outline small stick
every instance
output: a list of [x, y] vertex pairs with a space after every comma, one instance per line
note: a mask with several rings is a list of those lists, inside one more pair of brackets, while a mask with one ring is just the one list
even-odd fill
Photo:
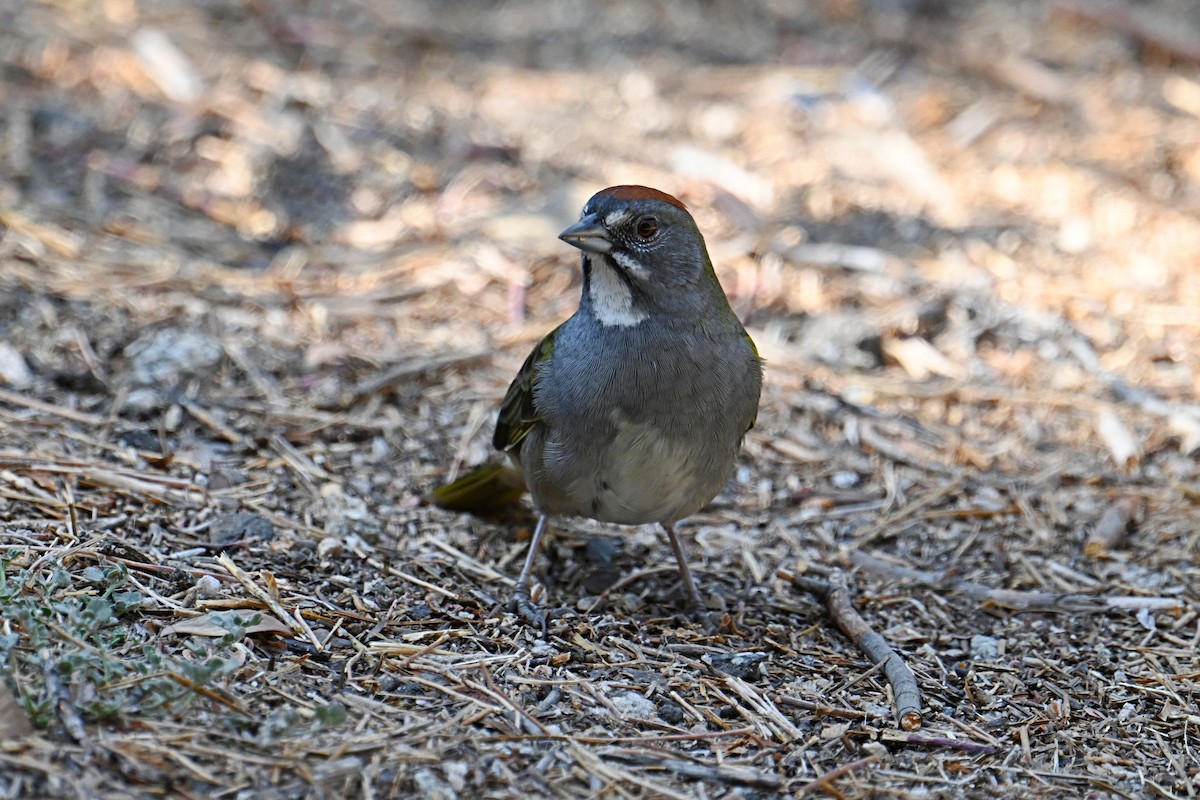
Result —
[[856, 760], [824, 773], [800, 788], [798, 794], [803, 795], [815, 790], [821, 790], [836, 797], [841, 795], [828, 784], [855, 770], [880, 760], [883, 756], [878, 753]]
[[253, 582], [247, 573], [237, 566], [226, 553], [221, 553], [215, 561], [241, 583], [246, 590], [256, 598], [265, 604], [270, 611], [296, 634], [297, 638], [310, 640], [318, 653], [324, 652], [324, 648], [308, 626], [303, 621], [296, 618], [290, 613], [267, 591]]
[[86, 557], [101, 561], [107, 560], [123, 564], [133, 570], [158, 577], [171, 575], [181, 572], [198, 578], [203, 577], [211, 577], [227, 583], [237, 582], [236, 578], [230, 575], [210, 571], [198, 568], [149, 563], [119, 556], [106, 552], [102, 553], [92, 549], [84, 549], [71, 551], [72, 557]]
[[1180, 611], [1184, 606], [1182, 600], [1175, 597], [1164, 597], [1121, 595], [1093, 595], [1086, 593], [1061, 593], [996, 589], [977, 583], [949, 578], [942, 573], [917, 569], [895, 564], [864, 552], [856, 551], [850, 554], [850, 560], [856, 566], [877, 574], [896, 579], [911, 580], [930, 587], [958, 592], [968, 597], [1006, 607], [1028, 610], [1091, 612], [1122, 611], [1148, 609], [1154, 611]]
[[1126, 534], [1132, 527], [1142, 507], [1141, 498], [1134, 496], [1123, 496], [1114, 501], [1105, 511], [1088, 536], [1084, 546], [1084, 554], [1091, 558], [1100, 559], [1107, 557], [1110, 551], [1120, 546]]
[[226, 425], [213, 414], [201, 407], [195, 403], [184, 400], [180, 404], [191, 416], [214, 432], [226, 442], [239, 446], [243, 444], [243, 439], [236, 431]]
[[512, 734], [485, 738], [481, 741], [515, 741], [524, 740], [569, 741], [581, 744], [610, 745], [627, 744], [655, 744], [667, 741], [699, 741], [742, 736], [755, 737], [755, 730], [751, 726], [737, 729], [681, 734], [665, 734], [650, 736], [598, 736], [555, 734], [551, 733], [541, 734]]
[[838, 626], [875, 665], [880, 664], [893, 691], [897, 720], [901, 730], [910, 731], [919, 730], [922, 724], [920, 691], [914, 674], [880, 634], [874, 632], [853, 606], [850, 593], [839, 574], [827, 581], [803, 575], [780, 574], [796, 586], [812, 594], [824, 602], [830, 615]]
[[851, 709], [841, 709], [802, 699], [788, 696], [781, 696], [776, 698], [776, 703], [815, 712], [818, 716], [824, 716], [849, 719], [866, 720], [872, 719], [877, 716], [870, 713]]
[[242, 714], [249, 715], [248, 711], [235, 700], [224, 696], [222, 692], [198, 683], [179, 672], [169, 670], [161, 673], [179, 685]]
[[347, 407], [367, 396], [388, 388], [404, 379], [425, 373], [436, 372], [449, 367], [461, 366], [482, 360], [491, 355], [492, 350], [461, 353], [453, 353], [406, 361], [393, 366], [385, 371], [360, 382], [353, 387], [344, 402]]
[[615, 753], [608, 756], [644, 766], [656, 767], [674, 775], [735, 785], [744, 785], [770, 789], [779, 789], [783, 783], [777, 775], [747, 767], [703, 764], [672, 758], [655, 758], [655, 754], [635, 754]]
[[891, 461], [908, 464], [924, 471], [958, 478], [958, 470], [953, 466], [937, 462], [931, 454], [921, 453], [912, 442], [893, 441], [882, 435], [871, 421], [864, 419], [859, 422], [859, 436], [862, 443], [878, 452]]
[[56, 416], [65, 419], [87, 425], [100, 426], [105, 422], [104, 418], [63, 407], [56, 406], [18, 393], [0, 389], [0, 401]]
[[880, 740], [889, 743], [903, 744], [954, 749], [966, 752], [988, 754], [997, 752], [1000, 748], [990, 744], [982, 744], [968, 740], [957, 739], [941, 736], [928, 736], [911, 733], [904, 733], [892, 731], [882, 731], [879, 735]]
[[[533, 733], [547, 734], [550, 730], [533, 716], [529, 712], [500, 689], [494, 681], [488, 669], [483, 665], [479, 666], [488, 690], [487, 694], [501, 701], [512, 709], [518, 718], [518, 730], [521, 726], [519, 722], [524, 722], [526, 727]], [[473, 687], [471, 683], [463, 680], [462, 684]]]

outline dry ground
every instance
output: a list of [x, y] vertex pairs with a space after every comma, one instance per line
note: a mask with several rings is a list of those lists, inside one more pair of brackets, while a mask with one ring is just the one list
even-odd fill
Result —
[[[1200, 790], [1200, 561], [1200, 14], [1192, 2], [825, 0], [810, 3], [350, 2], [98, 0], [0, 5], [0, 797], [990, 797], [1194, 797]], [[501, 609], [530, 529], [527, 513], [490, 521], [445, 514], [422, 501], [436, 484], [489, 456], [491, 414], [532, 342], [573, 310], [580, 282], [572, 252], [554, 239], [593, 190], [624, 181], [673, 191], [693, 207], [727, 288], [769, 362], [763, 408], [732, 487], [688, 526], [713, 618], [697, 624], [682, 615], [668, 547], [654, 531], [570, 524], [538, 564], [552, 618], [545, 638]], [[898, 732], [886, 681], [786, 574], [845, 569], [862, 615], [906, 658], [924, 693], [922, 730]]]

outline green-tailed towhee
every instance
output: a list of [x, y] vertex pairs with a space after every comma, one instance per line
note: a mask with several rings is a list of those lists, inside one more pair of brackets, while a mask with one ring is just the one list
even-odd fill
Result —
[[517, 586], [517, 601], [528, 603], [529, 573], [549, 516], [579, 516], [626, 525], [659, 522], [668, 535], [689, 602], [695, 607], [701, 603], [676, 532], [676, 523], [704, 507], [728, 482], [744, 435], [756, 420], [763, 370], [754, 344], [735, 315], [719, 283], [697, 225], [682, 202], [656, 189], [630, 185], [606, 188], [589, 199], [579, 220], [558, 237], [582, 251], [583, 286], [579, 309], [535, 346], [503, 398], [493, 441], [521, 472], [484, 467], [434, 492], [434, 503], [455, 510], [475, 510], [516, 499], [524, 482], [540, 515]]

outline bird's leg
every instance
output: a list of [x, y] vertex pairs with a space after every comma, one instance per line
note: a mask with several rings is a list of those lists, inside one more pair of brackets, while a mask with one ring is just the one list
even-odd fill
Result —
[[686, 559], [686, 555], [675, 529], [675, 523], [660, 523], [667, 534], [677, 562], [685, 593], [692, 610], [698, 611], [704, 608], [701, 598], [691, 575]]
[[527, 554], [513, 593], [511, 605], [515, 611], [532, 624], [545, 630], [546, 624], [545, 615], [531, 599], [530, 586], [533, 563], [540, 546], [540, 541], [544, 534], [547, 522], [546, 515], [540, 514], [529, 544]]
[[529, 590], [530, 577], [534, 560], [539, 548], [541, 539], [544, 534], [547, 520], [546, 515], [542, 514], [539, 517], [529, 544], [526, 557], [516, 585], [516, 591], [523, 592], [528, 596]]

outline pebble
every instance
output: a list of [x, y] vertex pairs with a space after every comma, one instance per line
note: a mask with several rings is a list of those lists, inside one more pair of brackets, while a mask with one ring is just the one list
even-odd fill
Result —
[[994, 637], [983, 635], [976, 635], [971, 638], [969, 648], [972, 659], [976, 661], [994, 661], [999, 657], [1000, 651], [1000, 641]]
[[122, 406], [122, 412], [128, 414], [136, 416], [144, 416], [154, 413], [163, 407], [166, 403], [165, 399], [161, 393], [155, 389], [144, 387], [135, 389], [128, 393]]
[[0, 384], [5, 384], [14, 389], [21, 390], [29, 388], [33, 382], [33, 376], [22, 353], [6, 342], [0, 342]]
[[413, 779], [420, 792], [420, 796], [432, 800], [457, 800], [458, 796], [451, 785], [435, 774], [432, 769], [419, 769], [413, 773]]
[[212, 337], [199, 332], [173, 329], [165, 329], [142, 335], [127, 348], [126, 352], [131, 361], [132, 378], [134, 383], [144, 386], [174, 384], [187, 377], [202, 376], [211, 370], [219, 363], [223, 352], [219, 343]]
[[213, 576], [209, 575], [203, 575], [196, 580], [194, 587], [200, 596], [209, 598], [221, 596], [221, 584], [219, 580]]
[[319, 514], [323, 521], [326, 534], [347, 540], [347, 545], [356, 550], [362, 549], [356, 541], [351, 541], [351, 536], [361, 540], [368, 550], [370, 545], [376, 544], [380, 541], [383, 531], [383, 524], [371, 511], [368, 505], [362, 498], [346, 493], [340, 485], [330, 482], [320, 488], [321, 502], [319, 508]]
[[243, 540], [268, 540], [274, 537], [275, 529], [270, 520], [258, 514], [247, 512], [236, 512], [215, 517], [209, 527], [209, 537], [211, 542], [221, 545]]
[[840, 471], [831, 476], [831, 481], [836, 488], [841, 489], [848, 489], [858, 484], [860, 480], [860, 476], [856, 472], [850, 471]]
[[339, 555], [345, 550], [345, 542], [340, 538], [332, 536], [326, 536], [319, 541], [317, 548], [317, 553], [319, 558], [324, 560], [332, 556]]
[[760, 677], [758, 664], [767, 658], [766, 654], [761, 652], [741, 652], [730, 654], [718, 654], [706, 659], [710, 662], [713, 667], [733, 676], [745, 680], [753, 680]]
[[610, 700], [621, 716], [629, 719], [646, 720], [654, 718], [657, 714], [657, 708], [654, 703], [636, 691], [627, 690], [623, 692], [617, 692], [611, 696]]

